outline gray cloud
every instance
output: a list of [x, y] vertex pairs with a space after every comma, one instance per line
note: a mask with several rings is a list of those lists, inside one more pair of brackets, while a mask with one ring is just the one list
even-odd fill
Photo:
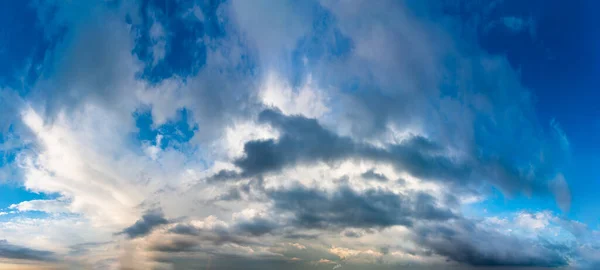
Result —
[[236, 224], [236, 231], [240, 233], [246, 233], [250, 234], [254, 236], [259, 236], [264, 234], [269, 233], [279, 227], [279, 225], [269, 219], [263, 218], [257, 217], [259, 218], [254, 218], [249, 221], [240, 222]]
[[29, 260], [42, 261], [51, 261], [56, 260], [54, 252], [39, 250], [32, 249], [25, 247], [11, 244], [6, 240], [0, 240], [0, 258], [13, 259]]
[[435, 220], [442, 221], [456, 217], [451, 211], [437, 207], [433, 198], [429, 195], [420, 193], [409, 196], [400, 195], [382, 190], [368, 190], [362, 193], [358, 193], [346, 186], [343, 186], [331, 194], [320, 190], [307, 188], [302, 186], [296, 186], [288, 190], [270, 190], [267, 195], [273, 200], [275, 211], [293, 214], [293, 218], [290, 222], [294, 226], [308, 228], [344, 228], [348, 227], [361, 228], [369, 228], [386, 227], [396, 225], [412, 226], [414, 219]]
[[321, 126], [316, 119], [311, 119], [300, 116], [286, 116], [274, 110], [264, 110], [259, 117], [260, 121], [268, 123], [283, 133], [277, 141], [273, 140], [250, 141], [244, 145], [245, 156], [237, 160], [236, 165], [243, 169], [243, 176], [251, 176], [272, 171], [276, 171], [288, 166], [293, 166], [300, 163], [333, 162], [348, 158], [367, 159], [390, 162], [402, 170], [406, 170], [414, 175], [429, 178], [441, 178], [452, 181], [468, 181], [469, 170], [466, 166], [458, 164], [442, 155], [441, 148], [424, 138], [416, 136], [400, 144], [390, 145], [387, 149], [379, 148], [366, 144], [354, 142], [351, 138], [339, 136]]
[[[533, 173], [525, 173], [523, 168], [513, 166], [506, 158], [490, 158], [478, 156], [468, 157], [458, 160], [452, 157], [443, 146], [421, 136], [414, 136], [397, 144], [390, 144], [383, 147], [376, 147], [368, 144], [357, 142], [350, 138], [338, 135], [322, 126], [317, 120], [299, 116], [287, 116], [275, 110], [267, 109], [260, 113], [259, 120], [279, 130], [281, 134], [278, 139], [248, 141], [244, 146], [244, 156], [236, 160], [235, 164], [243, 170], [241, 176], [248, 177], [278, 171], [284, 168], [301, 164], [313, 164], [317, 162], [331, 163], [347, 159], [365, 159], [382, 162], [387, 162], [395, 166], [398, 170], [405, 171], [421, 179], [443, 182], [450, 187], [469, 192], [483, 182], [490, 183], [509, 193], [519, 192], [541, 194], [552, 194], [552, 185], [545, 179], [553, 170], [545, 164], [533, 169]], [[566, 194], [560, 197], [569, 198]]]
[[230, 170], [220, 170], [220, 171], [213, 175], [207, 178], [206, 181], [210, 183], [223, 182], [237, 179], [241, 176], [236, 171]]
[[162, 211], [156, 210], [152, 210], [146, 212], [141, 219], [137, 221], [131, 226], [126, 228], [118, 234], [124, 234], [131, 238], [135, 238], [144, 236], [152, 232], [152, 230], [159, 226], [168, 224], [170, 222], [164, 218]]
[[344, 236], [352, 238], [358, 238], [362, 237], [363, 234], [362, 233], [355, 230], [347, 230], [344, 232]]
[[[120, 17], [123, 13], [119, 10], [111, 10], [107, 7], [96, 3], [89, 3], [78, 5], [66, 3], [57, 3], [54, 7], [59, 15], [54, 25], [50, 26], [46, 25], [45, 31], [55, 31], [62, 28], [65, 34], [55, 46], [47, 52], [41, 75], [36, 84], [36, 91], [31, 93], [31, 99], [37, 102], [33, 104], [43, 106], [48, 117], [52, 119], [61, 111], [73, 112], [86, 104], [93, 104], [107, 107], [128, 113], [130, 108], [136, 104], [134, 100], [135, 88], [135, 73], [139, 66], [132, 54], [133, 40], [127, 25]], [[91, 16], [72, 16], [78, 12], [87, 12], [95, 9]]]
[[388, 178], [384, 175], [380, 173], [375, 172], [374, 168], [369, 170], [361, 174], [362, 177], [366, 179], [373, 179], [379, 181], [385, 182], [388, 181]]
[[176, 234], [187, 235], [197, 235], [200, 233], [198, 229], [195, 227], [190, 225], [182, 224], [177, 224], [177, 225], [168, 231]]
[[[182, 223], [178, 224], [169, 230], [170, 233], [187, 237], [194, 240], [198, 246], [202, 242], [206, 242], [212, 245], [220, 245], [228, 243], [233, 243], [243, 245], [261, 245], [257, 242], [252, 240], [251, 238], [263, 235], [276, 229], [276, 226], [273, 222], [263, 218], [256, 218], [236, 223], [230, 227], [226, 227], [221, 225], [217, 225], [211, 228], [199, 228], [190, 224]], [[186, 241], [183, 248], [188, 249], [192, 247]], [[169, 243], [168, 245], [174, 248], [179, 245], [176, 243]]]
[[435, 253], [445, 256], [454, 261], [476, 266], [526, 266], [549, 267], [565, 266], [569, 263], [564, 251], [571, 248], [561, 245], [550, 245], [543, 241], [523, 239], [516, 236], [502, 234], [490, 229], [483, 228], [472, 221], [464, 219], [457, 219], [453, 222], [423, 225], [415, 229], [416, 241], [419, 245], [430, 249]]
[[174, 252], [172, 253], [191, 251], [199, 245], [198, 241], [194, 239], [182, 238], [178, 238], [176, 239], [172, 239], [164, 243], [157, 244], [152, 246], [151, 250], [163, 252]]
[[109, 241], [107, 242], [89, 242], [81, 243], [70, 246], [69, 245], [70, 252], [69, 250], [69, 255], [73, 256], [77, 256], [86, 254], [88, 253], [90, 248], [98, 247], [101, 246], [106, 245], [112, 243]]

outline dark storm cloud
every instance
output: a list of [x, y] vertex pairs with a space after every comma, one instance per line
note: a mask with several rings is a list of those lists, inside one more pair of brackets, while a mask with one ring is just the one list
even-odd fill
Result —
[[33, 260], [38, 261], [50, 261], [55, 260], [53, 252], [40, 250], [31, 249], [29, 248], [11, 244], [6, 240], [0, 240], [0, 258], [11, 259]]
[[362, 177], [366, 179], [373, 179], [379, 181], [385, 182], [388, 181], [388, 178], [384, 175], [380, 173], [375, 172], [374, 168], [369, 170], [361, 174]]
[[562, 245], [551, 245], [542, 240], [536, 239], [529, 240], [513, 235], [505, 235], [492, 230], [480, 227], [472, 221], [464, 219], [457, 219], [453, 222], [424, 225], [414, 229], [416, 242], [420, 245], [431, 250], [435, 253], [446, 257], [454, 261], [468, 264], [474, 266], [512, 266], [551, 267], [564, 266], [568, 264], [568, 260], [565, 256], [565, 250], [569, 250], [569, 247]]
[[163, 211], [153, 210], [145, 213], [140, 220], [139, 219], [136, 223], [129, 227], [124, 229], [123, 231], [117, 234], [124, 234], [131, 238], [135, 238], [144, 236], [150, 233], [154, 229], [159, 226], [164, 225], [170, 222], [164, 218]]
[[362, 228], [385, 227], [396, 225], [412, 226], [414, 219], [438, 220], [439, 221], [451, 219], [455, 217], [451, 211], [437, 207], [432, 197], [424, 194], [419, 194], [412, 196], [405, 196], [382, 190], [368, 190], [362, 193], [357, 193], [345, 185], [331, 194], [316, 189], [312, 189], [301, 186], [296, 186], [287, 190], [273, 190], [268, 192], [268, 196], [274, 201], [274, 211], [293, 214], [291, 222], [293, 226], [308, 228], [318, 228], [335, 227], [344, 228], [349, 227]]

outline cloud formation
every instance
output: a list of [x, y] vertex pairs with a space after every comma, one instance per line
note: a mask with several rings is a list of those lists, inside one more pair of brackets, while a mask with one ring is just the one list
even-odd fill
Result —
[[56, 260], [54, 252], [39, 250], [32, 249], [25, 247], [11, 244], [6, 240], [0, 240], [0, 258], [9, 259], [31, 260], [36, 261], [49, 261]]
[[[464, 269], [483, 267], [593, 267], [599, 263], [598, 231], [549, 211], [537, 212], [489, 213], [478, 208], [499, 196], [553, 199], [566, 214], [573, 199], [563, 170], [570, 152], [569, 139], [556, 122], [541, 123], [536, 116], [534, 98], [505, 57], [489, 53], [478, 45], [478, 28], [455, 13], [454, 1], [222, 1], [146, 1], [70, 2], [42, 1], [31, 7], [49, 45], [31, 67], [39, 76], [22, 88], [0, 85], [0, 153], [8, 157], [0, 163], [28, 191], [50, 196], [44, 199], [29, 199], [0, 208], [1, 257], [19, 261], [61, 262], [73, 268], [124, 269], [241, 269], [396, 269], [400, 267]], [[504, 17], [503, 24], [515, 32], [530, 26], [520, 18]]]
[[431, 220], [442, 221], [454, 218], [454, 214], [448, 210], [438, 208], [435, 204], [435, 199], [427, 194], [412, 194], [408, 196], [380, 190], [366, 190], [363, 194], [358, 194], [348, 187], [343, 186], [330, 195], [318, 190], [304, 188], [299, 186], [282, 191], [277, 190], [269, 192], [269, 196], [274, 202], [274, 207], [277, 211], [290, 212], [294, 217], [292, 222], [299, 227], [317, 228], [324, 227], [359, 228], [379, 228], [397, 225], [412, 226], [413, 220]]
[[118, 234], [124, 234], [130, 238], [142, 237], [150, 233], [155, 228], [162, 225], [168, 224], [169, 222], [166, 218], [165, 220], [163, 213], [157, 210], [152, 210], [154, 211], [149, 211], [144, 214], [141, 219], [137, 221], [131, 226], [126, 228]]

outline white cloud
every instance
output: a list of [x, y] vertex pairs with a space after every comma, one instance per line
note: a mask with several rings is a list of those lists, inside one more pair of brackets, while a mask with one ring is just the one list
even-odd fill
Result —
[[153, 58], [152, 65], [154, 67], [161, 61], [165, 58], [167, 42], [166, 41], [166, 36], [164, 28], [158, 21], [154, 21], [151, 27], [149, 32], [152, 43], [153, 43], [152, 48], [152, 54]]
[[551, 216], [548, 212], [540, 212], [534, 213], [522, 212], [517, 215], [515, 220], [517, 225], [523, 228], [535, 231], [545, 229], [548, 224], [549, 224], [549, 220]]
[[301, 87], [295, 89], [287, 82], [276, 74], [270, 73], [267, 77], [260, 93], [263, 104], [277, 108], [287, 115], [302, 115], [311, 118], [322, 118], [330, 109], [327, 107], [328, 99], [324, 90], [317, 89], [310, 75]]
[[22, 212], [27, 211], [40, 211], [48, 213], [66, 213], [71, 212], [69, 209], [69, 202], [62, 200], [33, 200], [21, 202], [17, 204], [13, 204], [9, 206], [9, 209], [17, 210]]

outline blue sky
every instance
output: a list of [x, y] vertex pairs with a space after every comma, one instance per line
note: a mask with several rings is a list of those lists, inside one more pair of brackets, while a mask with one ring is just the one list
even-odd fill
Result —
[[486, 269], [493, 268], [596, 269], [600, 264], [600, 200], [594, 191], [600, 189], [599, 156], [600, 108], [596, 106], [600, 67], [600, 20], [594, 13], [600, 5], [593, 1], [319, 1], [189, 1], [159, 0], [113, 1], [12, 1], [0, 5], [0, 269], [26, 268], [191, 269], [200, 265], [217, 269], [237, 269], [241, 266], [263, 269]]
[[569, 137], [572, 157], [566, 174], [570, 180], [570, 186], [573, 196], [573, 204], [569, 215], [592, 224], [598, 224], [599, 218], [593, 211], [595, 198], [589, 191], [598, 188], [600, 183], [594, 180], [600, 178], [593, 164], [597, 164], [598, 141], [594, 139], [600, 126], [594, 115], [598, 114], [598, 108], [594, 104], [594, 91], [599, 85], [598, 77], [600, 55], [596, 49], [600, 41], [597, 29], [592, 26], [598, 24], [598, 19], [590, 13], [599, 5], [591, 1], [575, 1], [566, 6], [556, 1], [532, 1], [527, 3], [510, 3], [498, 11], [533, 16], [535, 23], [535, 36], [527, 32], [516, 35], [504, 32], [481, 36], [480, 40], [484, 47], [491, 52], [505, 54], [513, 67], [520, 70], [522, 82], [536, 95], [536, 111], [542, 122], [556, 120]]

